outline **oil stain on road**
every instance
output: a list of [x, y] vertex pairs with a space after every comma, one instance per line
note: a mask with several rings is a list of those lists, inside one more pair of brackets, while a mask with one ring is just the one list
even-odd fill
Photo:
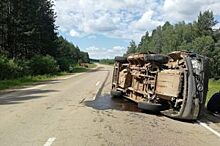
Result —
[[106, 110], [111, 109], [123, 111], [141, 112], [142, 112], [141, 110], [137, 108], [137, 104], [131, 101], [124, 98], [112, 98], [111, 95], [104, 95], [99, 97], [98, 97], [93, 101], [85, 101], [84, 103], [86, 106], [91, 107], [98, 110]]

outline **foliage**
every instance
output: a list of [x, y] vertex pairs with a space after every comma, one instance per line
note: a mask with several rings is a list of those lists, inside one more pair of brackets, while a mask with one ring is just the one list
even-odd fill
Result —
[[127, 50], [127, 54], [131, 54], [136, 52], [137, 47], [134, 41], [133, 40], [129, 43], [131, 44], [129, 45]]
[[48, 55], [46, 56], [37, 56], [33, 57], [30, 61], [30, 65], [29, 65], [33, 75], [37, 75], [52, 74], [56, 73], [58, 70], [58, 68], [56, 60], [52, 57]]
[[88, 52], [82, 52], [81, 50], [80, 54], [80, 58], [79, 63], [90, 63], [90, 60]]
[[18, 87], [23, 86], [30, 85], [36, 82], [46, 81], [51, 79], [56, 76], [46, 75], [39, 75], [37, 76], [25, 76], [20, 78], [12, 79], [4, 80], [0, 80], [0, 90], [7, 89], [14, 87]]
[[89, 71], [89, 69], [84, 67], [79, 66], [75, 66], [72, 71], [72, 73], [80, 73]]
[[55, 14], [53, 8], [53, 3], [49, 0], [39, 0], [35, 1], [31, 0], [0, 0], [0, 19], [1, 17], [0, 26], [0, 52], [10, 58], [30, 58], [36, 55], [43, 54], [48, 54], [53, 55], [54, 53], [55, 41], [57, 37], [55, 30], [56, 30], [55, 21]]
[[151, 35], [147, 32], [141, 39], [140, 43], [139, 43], [137, 48], [130, 46], [134, 46], [134, 42], [132, 40], [128, 48], [127, 54], [132, 53], [138, 52], [145, 53], [149, 52], [149, 51], [157, 53], [163, 53], [165, 54], [172, 51], [181, 50], [186, 50], [195, 52], [206, 56], [210, 58], [211, 77], [220, 76], [220, 29], [215, 31], [211, 28], [218, 22], [214, 20], [213, 12], [209, 11], [204, 12], [199, 14], [198, 20], [187, 24], [183, 21], [173, 25], [168, 22], [166, 22], [163, 26], [159, 26], [153, 30]]
[[69, 71], [69, 70], [72, 65], [76, 65], [78, 63], [89, 63], [90, 59], [89, 60], [89, 56], [87, 52], [81, 52], [79, 48], [66, 40], [62, 37], [60, 36], [57, 41], [58, 46], [57, 51], [55, 57], [58, 62], [59, 68], [60, 66], [61, 71]]
[[100, 60], [100, 63], [102, 64], [113, 65], [115, 61], [113, 60], [115, 59], [104, 59]]
[[90, 68], [96, 68], [97, 66], [97, 64], [93, 63], [89, 63], [88, 66], [88, 68], [92, 69]]
[[[18, 78], [14, 79], [0, 80], [0, 90], [12, 88], [15, 88], [24, 86], [31, 85], [35, 83], [45, 81], [49, 81], [57, 77], [66, 75], [70, 75], [73, 73], [65, 72], [58, 72], [58, 73], [51, 75], [45, 75], [25, 76]], [[75, 66], [73, 72], [75, 73], [84, 72], [89, 70], [89, 69], [77, 66]], [[93, 68], [97, 65], [93, 64], [89, 64], [89, 68]]]
[[198, 17], [198, 22], [196, 24], [197, 31], [200, 36], [205, 35], [205, 36], [209, 35], [207, 36], [212, 36], [213, 34], [212, 27], [216, 25], [217, 23], [216, 19], [215, 21], [214, 19], [213, 12], [207, 11], [203, 12], [205, 13], [201, 13], [201, 11]]
[[13, 78], [20, 77], [21, 75], [21, 70], [22, 70], [14, 60], [10, 59], [10, 60], [8, 59], [4, 56], [0, 56], [0, 80]]

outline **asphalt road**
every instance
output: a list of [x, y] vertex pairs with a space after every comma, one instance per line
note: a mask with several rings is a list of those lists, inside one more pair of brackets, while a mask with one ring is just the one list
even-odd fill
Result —
[[[22, 89], [19, 89], [9, 93], [0, 94], [0, 146], [51, 146], [103, 146], [107, 145], [114, 146], [132, 145], [137, 146], [156, 146], [154, 145], [167, 146], [175, 145], [182, 146], [220, 146], [220, 138], [217, 134], [220, 132], [219, 119], [213, 119], [212, 115], [200, 120], [203, 124], [185, 122], [174, 120], [163, 116], [140, 112], [137, 108], [135, 104], [123, 99], [117, 100], [112, 100], [109, 94], [111, 86], [112, 66], [107, 66], [99, 65], [99, 68], [90, 72], [74, 75], [59, 78], [55, 80], [42, 84]], [[202, 124], [206, 125], [218, 133], [215, 134]]]

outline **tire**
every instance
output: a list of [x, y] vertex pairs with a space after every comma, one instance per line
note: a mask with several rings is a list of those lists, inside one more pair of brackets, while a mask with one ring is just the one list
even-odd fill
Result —
[[161, 64], [165, 64], [168, 63], [169, 59], [169, 57], [165, 55], [159, 54], [147, 54], [146, 56], [145, 54], [144, 60], [147, 62], [156, 62]]
[[148, 111], [156, 112], [160, 112], [162, 109], [162, 105], [160, 104], [151, 103], [145, 102], [139, 102], [138, 104], [138, 108]]
[[116, 56], [115, 59], [116, 62], [124, 63], [128, 63], [127, 58], [126, 57]]
[[215, 93], [211, 98], [208, 103], [207, 106], [207, 110], [214, 113], [220, 113], [220, 93]]
[[113, 98], [117, 98], [121, 96], [122, 96], [122, 92], [120, 91], [115, 90], [111, 90], [111, 95]]

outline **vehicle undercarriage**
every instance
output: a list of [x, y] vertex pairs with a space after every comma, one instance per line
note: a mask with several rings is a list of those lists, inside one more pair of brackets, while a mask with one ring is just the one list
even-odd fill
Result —
[[158, 111], [165, 115], [173, 118], [193, 120], [197, 119], [203, 112], [208, 86], [207, 67], [208, 63], [208, 59], [205, 57], [194, 53], [183, 51], [177, 51], [166, 55], [150, 53], [142, 54], [134, 54], [127, 57], [116, 57], [115, 60], [114, 71], [113, 76], [112, 89], [111, 93], [113, 97], [123, 96], [137, 103], [138, 103], [138, 107], [145, 110]]

